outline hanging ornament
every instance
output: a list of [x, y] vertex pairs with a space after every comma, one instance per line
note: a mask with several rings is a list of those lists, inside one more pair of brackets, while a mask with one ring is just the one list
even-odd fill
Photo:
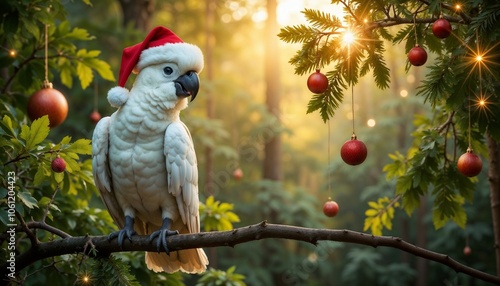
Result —
[[417, 44], [412, 48], [408, 54], [408, 59], [410, 63], [414, 66], [421, 66], [425, 64], [427, 60], [427, 52], [421, 47]]
[[328, 199], [323, 206], [323, 213], [328, 217], [332, 217], [336, 216], [339, 210], [339, 208], [338, 204], [329, 197]]
[[362, 141], [358, 140], [355, 134], [354, 113], [354, 105], [353, 86], [351, 90], [351, 94], [352, 102], [351, 100], [352, 116], [352, 133], [351, 138], [344, 143], [341, 148], [340, 153], [342, 160], [346, 163], [353, 166], [358, 165], [364, 162], [367, 156], [367, 150], [366, 145]]
[[351, 135], [351, 139], [346, 141], [341, 148], [341, 152], [340, 153], [343, 160], [346, 163], [353, 166], [358, 165], [364, 162], [367, 156], [367, 150], [366, 146], [362, 141], [358, 140], [355, 134]]
[[[322, 36], [321, 36], [317, 39], [316, 46], [316, 62], [315, 60], [316, 71], [309, 76], [307, 80], [307, 86], [309, 90], [313, 93], [317, 94], [321, 94], [325, 92], [327, 89], [329, 84], [328, 79], [325, 75], [326, 74], [321, 73], [319, 65], [320, 60], [319, 47]], [[328, 41], [328, 37], [327, 36], [326, 42]]]
[[316, 94], [321, 94], [325, 92], [327, 90], [328, 86], [328, 80], [326, 76], [322, 73], [321, 74], [320, 69], [316, 69], [316, 71], [309, 76], [307, 82], [307, 86], [310, 91]]
[[241, 180], [243, 177], [243, 173], [242, 169], [238, 167], [239, 168], [234, 169], [233, 174], [232, 174], [234, 179], [239, 180]]
[[[460, 173], [462, 173], [464, 176], [471, 177], [477, 176], [482, 170], [482, 161], [480, 157], [473, 153], [473, 149], [471, 147], [471, 102], [469, 94], [468, 117], [468, 147], [465, 153], [460, 156], [457, 162], [457, 167]], [[479, 84], [479, 91], [482, 96], [482, 93], [481, 69], [480, 71]]]
[[42, 85], [42, 89], [32, 94], [28, 102], [27, 109], [27, 113], [30, 119], [34, 120], [46, 115], [48, 115], [50, 123], [49, 125], [51, 128], [60, 125], [66, 119], [68, 112], [68, 104], [64, 95], [60, 92], [52, 87], [52, 83], [49, 82], [48, 77], [48, 25], [45, 25], [45, 79]]
[[66, 169], [66, 163], [64, 159], [59, 156], [61, 155], [57, 154], [57, 156], [51, 163], [51, 167], [53, 171], [57, 173], [61, 173], [65, 171]]
[[447, 38], [451, 33], [452, 29], [451, 24], [445, 19], [444, 19], [442, 14], [441, 14], [439, 19], [434, 22], [432, 26], [432, 31], [435, 36], [441, 39]]
[[477, 155], [473, 153], [473, 150], [469, 147], [466, 152], [460, 156], [457, 163], [457, 167], [458, 169], [464, 176], [471, 177], [477, 176], [481, 171], [482, 169], [482, 162], [481, 158]]
[[426, 63], [427, 59], [428, 58], [427, 53], [424, 48], [420, 47], [418, 43], [418, 39], [416, 29], [416, 21], [415, 23], [416, 14], [414, 17], [414, 29], [415, 39], [416, 45], [409, 52], [407, 56], [410, 63], [414, 66], [421, 66]]
[[101, 114], [98, 111], [98, 94], [97, 85], [97, 81], [95, 81], [94, 84], [94, 107], [92, 112], [89, 116], [89, 120], [90, 119], [92, 123], [97, 124], [101, 118]]

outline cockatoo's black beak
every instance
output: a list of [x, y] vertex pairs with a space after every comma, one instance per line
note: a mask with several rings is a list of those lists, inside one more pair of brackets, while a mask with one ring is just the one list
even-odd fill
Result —
[[175, 86], [176, 90], [176, 95], [179, 97], [186, 97], [191, 96], [191, 100], [192, 102], [195, 98], [199, 90], [199, 78], [197, 73], [193, 71], [190, 71], [182, 75], [175, 80], [174, 81]]

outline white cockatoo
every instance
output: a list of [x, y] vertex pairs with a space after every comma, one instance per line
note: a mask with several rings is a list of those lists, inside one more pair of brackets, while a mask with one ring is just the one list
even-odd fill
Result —
[[[101, 119], [96, 126], [92, 137], [93, 169], [94, 179], [97, 187], [107, 208], [120, 230], [109, 235], [109, 239], [117, 238], [120, 245], [134, 234], [149, 235], [152, 242], [157, 237], [158, 252], [147, 252], [145, 260], [148, 268], [154, 271], [198, 273], [205, 272], [209, 260], [202, 249], [192, 249], [170, 252], [167, 245], [166, 237], [180, 233], [200, 233], [197, 161], [192, 139], [188, 129], [179, 117], [180, 111], [187, 107], [189, 95], [194, 100], [199, 88], [198, 73], [203, 69], [203, 55], [200, 49], [194, 45], [185, 43], [169, 29], [162, 27], [157, 27], [151, 31], [143, 42], [124, 49], [119, 77], [118, 86], [111, 89], [108, 93], [108, 102], [119, 109], [110, 116]], [[124, 87], [131, 72], [137, 73], [137, 77], [130, 91]]]

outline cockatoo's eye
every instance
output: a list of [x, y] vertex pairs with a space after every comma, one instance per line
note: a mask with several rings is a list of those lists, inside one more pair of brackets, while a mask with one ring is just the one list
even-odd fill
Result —
[[173, 73], [173, 69], [170, 67], [168, 66], [164, 68], [163, 71], [166, 75], [169, 75]]

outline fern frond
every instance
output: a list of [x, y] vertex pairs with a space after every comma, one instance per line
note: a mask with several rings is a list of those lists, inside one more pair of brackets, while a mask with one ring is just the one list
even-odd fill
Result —
[[342, 27], [341, 21], [336, 16], [320, 11], [312, 9], [306, 9], [302, 12], [309, 23], [318, 28], [323, 30], [332, 31]]

